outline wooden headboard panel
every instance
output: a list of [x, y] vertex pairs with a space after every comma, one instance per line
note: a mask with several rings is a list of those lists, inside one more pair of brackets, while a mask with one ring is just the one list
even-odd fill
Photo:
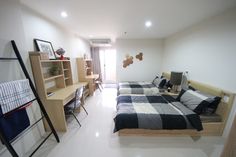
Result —
[[190, 79], [189, 84], [196, 89], [205, 93], [211, 94], [212, 95], [221, 97], [221, 102], [218, 106], [216, 113], [221, 116], [224, 127], [226, 123], [232, 107], [234, 100], [235, 94], [231, 92], [218, 88], [202, 83], [195, 81], [191, 80]]
[[190, 84], [188, 85], [190, 85], [196, 89], [202, 92], [207, 93], [212, 95], [221, 97], [223, 96], [223, 92], [222, 89], [217, 88], [206, 84], [191, 80], [187, 82]]
[[163, 76], [168, 79], [170, 79], [170, 73], [164, 72], [163, 71], [162, 76]]
[[[205, 93], [211, 94], [212, 95], [222, 97], [221, 102], [218, 107], [216, 111], [217, 114], [221, 116], [223, 124], [223, 128], [225, 127], [226, 123], [232, 107], [234, 100], [235, 94], [231, 92], [218, 88], [208, 85], [204, 83], [202, 83], [195, 81], [192, 80], [188, 81], [190, 85], [196, 89]], [[161, 74], [168, 79], [170, 79], [170, 73], [164, 72]]]

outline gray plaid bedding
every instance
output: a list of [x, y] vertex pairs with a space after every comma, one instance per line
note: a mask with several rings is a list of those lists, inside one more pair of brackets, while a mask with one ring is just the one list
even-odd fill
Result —
[[123, 82], [118, 84], [118, 95], [123, 94], [138, 94], [153, 95], [157, 95], [159, 93], [159, 89], [155, 85], [150, 82]]
[[169, 96], [155, 96], [133, 95], [122, 95], [117, 97], [117, 114], [114, 119], [115, 125], [114, 132], [124, 129], [140, 128], [141, 129], [152, 129], [156, 130], [161, 129], [195, 129], [199, 131], [203, 130], [201, 121], [199, 115], [198, 115], [183, 105], [179, 102]]

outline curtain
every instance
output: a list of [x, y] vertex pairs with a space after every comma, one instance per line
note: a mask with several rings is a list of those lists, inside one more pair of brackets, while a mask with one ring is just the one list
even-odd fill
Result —
[[93, 73], [95, 74], [99, 74], [99, 80], [102, 81], [101, 70], [100, 58], [99, 51], [99, 47], [91, 47], [91, 57], [93, 61]]

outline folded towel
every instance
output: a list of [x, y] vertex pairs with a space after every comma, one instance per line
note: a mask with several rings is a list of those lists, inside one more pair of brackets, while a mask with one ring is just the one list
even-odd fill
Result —
[[2, 83], [0, 85], [0, 107], [1, 105], [0, 111], [0, 115], [4, 114], [13, 110], [16, 108], [21, 106], [34, 99], [35, 99], [29, 84], [29, 82], [26, 78], [26, 80], [20, 80], [8, 82]]
[[0, 118], [0, 129], [5, 136], [8, 141], [12, 140], [14, 138], [24, 130], [30, 125], [30, 122], [25, 108], [18, 110], [15, 112], [10, 113], [5, 115]]

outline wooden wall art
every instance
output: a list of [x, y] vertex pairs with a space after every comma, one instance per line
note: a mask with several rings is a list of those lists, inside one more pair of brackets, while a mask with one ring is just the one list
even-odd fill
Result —
[[140, 53], [136, 55], [136, 59], [138, 59], [140, 61], [144, 60], [143, 59], [143, 53], [141, 51]]
[[126, 55], [126, 57], [123, 61], [123, 68], [125, 68], [131, 64], [133, 64], [133, 57], [128, 55]]

